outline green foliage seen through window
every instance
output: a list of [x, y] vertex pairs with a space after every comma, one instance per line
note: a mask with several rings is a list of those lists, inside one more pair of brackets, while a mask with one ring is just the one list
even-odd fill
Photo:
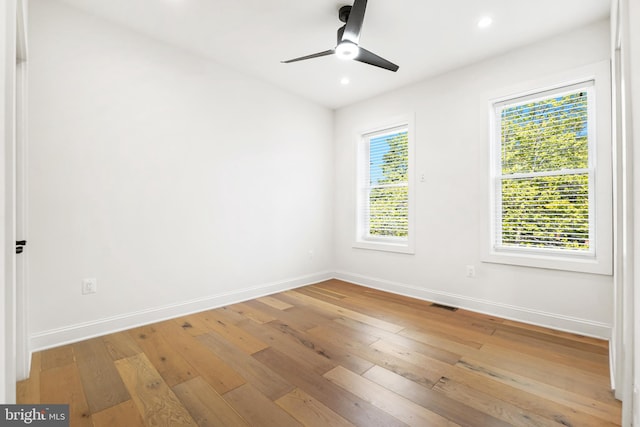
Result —
[[371, 138], [369, 142], [370, 183], [369, 196], [369, 235], [374, 236], [382, 236], [400, 238], [406, 238], [408, 234], [408, 133], [405, 131]]
[[588, 104], [586, 90], [515, 106], [506, 106], [501, 113], [501, 217], [502, 245], [547, 248], [589, 250], [589, 179]]

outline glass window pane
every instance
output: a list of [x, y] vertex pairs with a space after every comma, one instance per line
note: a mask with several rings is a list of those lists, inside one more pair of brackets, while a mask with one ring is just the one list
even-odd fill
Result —
[[580, 169], [588, 167], [588, 108], [587, 91], [579, 91], [570, 94], [503, 108], [501, 115], [501, 154], [502, 174], [542, 172], [566, 169]]
[[577, 175], [552, 176], [523, 179], [503, 179], [502, 184], [502, 245], [580, 250], [589, 250], [589, 174], [575, 174]]
[[370, 185], [374, 186], [381, 184], [385, 184], [408, 181], [408, 133], [404, 131], [371, 138], [369, 142], [370, 172]]
[[369, 199], [369, 234], [372, 236], [382, 236], [404, 238], [408, 236], [408, 186], [398, 186], [396, 187], [375, 187], [370, 190]]

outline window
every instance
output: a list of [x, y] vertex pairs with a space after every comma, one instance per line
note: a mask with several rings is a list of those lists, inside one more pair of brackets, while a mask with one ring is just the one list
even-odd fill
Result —
[[365, 133], [361, 136], [358, 149], [359, 164], [358, 195], [357, 211], [358, 219], [356, 247], [403, 252], [412, 252], [411, 207], [411, 179], [412, 173], [410, 165], [411, 151], [411, 140], [408, 123]]
[[583, 85], [543, 94], [541, 98], [511, 100], [496, 104], [495, 113], [499, 126], [499, 158], [496, 162], [495, 180], [496, 204], [496, 231], [494, 244], [497, 249], [524, 248], [548, 252], [553, 251], [593, 254], [593, 219], [590, 200], [593, 196], [590, 192], [595, 172], [590, 148], [593, 144], [593, 133], [590, 127], [589, 113], [593, 108], [592, 82]]
[[597, 92], [596, 80], [591, 78], [574, 83], [498, 100], [491, 103], [492, 115], [491, 148], [491, 200], [490, 249], [485, 261], [607, 274], [611, 272], [611, 196], [608, 139], [608, 103], [599, 99], [603, 92]]

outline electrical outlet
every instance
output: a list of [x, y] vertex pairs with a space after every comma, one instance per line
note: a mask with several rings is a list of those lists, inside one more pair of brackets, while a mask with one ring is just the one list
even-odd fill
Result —
[[97, 293], [97, 279], [93, 278], [84, 278], [82, 282], [82, 295]]
[[467, 265], [466, 268], [466, 277], [471, 278], [475, 278], [476, 276], [475, 266], [471, 265]]

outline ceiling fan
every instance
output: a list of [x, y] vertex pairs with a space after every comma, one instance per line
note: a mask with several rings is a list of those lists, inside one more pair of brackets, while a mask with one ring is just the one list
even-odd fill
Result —
[[359, 46], [359, 40], [364, 18], [367, 0], [355, 0], [353, 6], [342, 6], [338, 11], [339, 20], [345, 24], [337, 30], [337, 46], [333, 49], [328, 50], [284, 61], [281, 63], [289, 63], [321, 57], [334, 54], [342, 59], [350, 59], [385, 69], [395, 72], [399, 69], [399, 66]]

